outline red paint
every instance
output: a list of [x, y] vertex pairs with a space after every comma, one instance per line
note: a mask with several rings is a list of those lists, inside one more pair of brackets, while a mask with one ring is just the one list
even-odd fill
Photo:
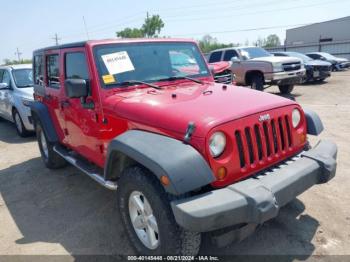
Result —
[[[227, 170], [228, 174], [224, 181], [215, 181], [212, 186], [219, 187], [227, 185], [277, 163], [284, 159], [294, 155], [303, 149], [306, 141], [300, 141], [301, 134], [306, 135], [306, 123], [304, 116], [299, 129], [291, 129], [293, 143], [291, 147], [265, 161], [261, 161], [240, 169], [237, 145], [234, 138], [234, 132], [239, 129], [259, 123], [259, 115], [269, 113], [274, 118], [283, 115], [291, 116], [292, 110], [296, 107], [300, 108], [295, 102], [278, 96], [266, 93], [229, 85], [226, 89], [222, 88], [222, 84], [216, 84], [212, 77], [201, 78], [206, 83], [202, 85], [186, 80], [156, 83], [164, 88], [160, 90], [155, 90], [146, 86], [142, 86], [119, 89], [105, 89], [101, 87], [93, 56], [93, 47], [97, 45], [133, 42], [165, 42], [180, 41], [192, 42], [187, 40], [161, 39], [138, 40], [117, 40], [87, 41], [86, 47], [45, 51], [45, 54], [56, 53], [60, 54], [60, 78], [61, 88], [54, 90], [46, 87], [46, 92], [51, 98], [36, 97], [36, 99], [44, 102], [48, 107], [61, 143], [77, 152], [100, 167], [104, 167], [106, 159], [106, 150], [110, 141], [117, 136], [130, 129], [138, 129], [163, 134], [177, 139], [182, 140], [189, 122], [194, 122], [196, 126], [190, 144], [199, 151], [209, 163], [214, 173], [223, 165]], [[95, 109], [83, 109], [78, 99], [68, 99], [65, 95], [64, 87], [64, 61], [65, 53], [74, 51], [85, 52], [89, 68], [92, 96], [87, 98], [95, 103]], [[227, 135], [227, 147], [222, 156], [214, 160], [209, 154], [208, 145], [209, 138], [212, 133], [221, 130]], [[65, 108], [60, 103], [69, 100], [70, 106]], [[255, 143], [254, 148], [256, 154], [257, 147]], [[176, 98], [171, 96], [176, 93]]]

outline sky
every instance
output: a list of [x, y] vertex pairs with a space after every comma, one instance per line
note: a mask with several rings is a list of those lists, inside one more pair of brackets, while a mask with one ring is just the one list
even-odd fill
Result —
[[[114, 38], [116, 32], [128, 27], [141, 27], [148, 11], [150, 15], [159, 14], [165, 24], [160, 36], [199, 39], [204, 35], [209, 34], [224, 43], [251, 43], [259, 37], [265, 37], [271, 34], [277, 34], [283, 42], [286, 29], [297, 27], [301, 25], [325, 21], [350, 15], [350, 0], [210, 0], [181, 0], [171, 1], [158, 0], [136, 1], [128, 0], [124, 1], [112, 0], [61, 0], [57, 1], [37, 0], [28, 1], [24, 0], [0, 0], [2, 26], [0, 33], [0, 65], [5, 58], [16, 59], [16, 49], [18, 48], [21, 54], [21, 58], [31, 58], [33, 50], [55, 44], [54, 35], [58, 35], [60, 44], [90, 39]], [[84, 24], [84, 18], [86, 23], [86, 31]]]

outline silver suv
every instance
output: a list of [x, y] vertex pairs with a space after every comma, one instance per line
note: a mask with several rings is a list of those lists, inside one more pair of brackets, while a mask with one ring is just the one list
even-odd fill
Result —
[[2, 118], [14, 122], [18, 133], [20, 136], [24, 137], [30, 134], [34, 130], [31, 117], [31, 112], [28, 106], [31, 101], [33, 101], [33, 82], [32, 65], [28, 64], [21, 64], [23, 65], [0, 66], [0, 119]]
[[305, 74], [305, 69], [303, 64], [300, 59], [292, 57], [275, 57], [271, 54], [262, 48], [256, 47], [234, 47], [230, 48], [221, 49], [210, 52], [209, 63], [212, 63], [220, 61], [231, 61], [231, 70], [235, 77], [235, 81], [237, 85], [249, 86], [253, 89], [262, 91], [264, 89], [264, 85], [278, 85], [281, 93], [288, 94], [293, 90], [295, 84], [301, 83]]

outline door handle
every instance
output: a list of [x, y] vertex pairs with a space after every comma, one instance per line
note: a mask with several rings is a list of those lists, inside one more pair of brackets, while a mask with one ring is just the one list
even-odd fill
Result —
[[63, 101], [61, 101], [61, 106], [62, 108], [66, 108], [70, 106], [71, 105], [69, 101], [67, 100]]

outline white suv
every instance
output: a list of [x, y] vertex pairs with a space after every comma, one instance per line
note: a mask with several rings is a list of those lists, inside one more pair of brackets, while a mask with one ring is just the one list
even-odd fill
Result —
[[0, 117], [15, 123], [18, 134], [23, 137], [27, 136], [34, 130], [32, 122], [31, 113], [30, 109], [28, 106], [31, 101], [33, 101], [33, 84], [32, 65], [28, 64], [21, 64], [23, 65], [0, 66]]

